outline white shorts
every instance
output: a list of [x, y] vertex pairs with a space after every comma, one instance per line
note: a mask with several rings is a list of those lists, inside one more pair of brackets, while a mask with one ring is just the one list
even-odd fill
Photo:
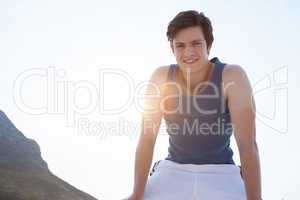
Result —
[[154, 168], [154, 172], [148, 179], [146, 186], [143, 200], [246, 200], [246, 193], [244, 183], [240, 173], [240, 169], [238, 166], [231, 164], [204, 164], [200, 165], [190, 164], [179, 164], [175, 162], [167, 160], [161, 160]]

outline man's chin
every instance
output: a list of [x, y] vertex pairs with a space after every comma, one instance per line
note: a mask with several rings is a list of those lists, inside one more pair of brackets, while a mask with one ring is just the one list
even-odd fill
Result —
[[190, 72], [197, 71], [199, 67], [198, 68], [196, 64], [183, 64], [182, 67], [183, 71], [188, 72]]
[[202, 68], [202, 66], [200, 62], [196, 62], [191, 64], [183, 63], [179, 66], [183, 66], [180, 68], [184, 71], [191, 71], [189, 72], [198, 71]]

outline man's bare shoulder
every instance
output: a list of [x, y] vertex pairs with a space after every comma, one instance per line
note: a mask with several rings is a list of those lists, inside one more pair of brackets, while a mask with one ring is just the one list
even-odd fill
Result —
[[222, 79], [224, 83], [225, 84], [234, 82], [238, 82], [248, 80], [246, 72], [243, 67], [239, 66], [241, 65], [233, 64], [226, 64], [226, 66], [224, 68], [222, 75]]
[[235, 64], [226, 64], [226, 66], [225, 66], [222, 74], [223, 90], [226, 98], [228, 97], [229, 93], [233, 94], [233, 95], [242, 93], [241, 92], [241, 90], [249, 92], [251, 91], [251, 87], [245, 70], [244, 69], [244, 68], [239, 65]]
[[168, 74], [170, 68], [171, 67], [167, 65], [165, 66], [160, 66], [156, 68], [152, 74], [151, 79], [150, 81], [155, 83], [162, 84], [166, 82]]
[[247, 77], [244, 68], [239, 65], [235, 64], [226, 64], [226, 66], [224, 68], [223, 72], [222, 77], [224, 81], [229, 80], [235, 80], [241, 78], [245, 78]]

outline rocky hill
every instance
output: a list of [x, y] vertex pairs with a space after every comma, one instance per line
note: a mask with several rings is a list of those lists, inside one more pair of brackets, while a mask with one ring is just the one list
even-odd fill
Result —
[[54, 175], [49, 171], [47, 163], [42, 159], [39, 145], [33, 140], [26, 138], [14, 125], [5, 114], [4, 112], [0, 111], [0, 200], [96, 200], [93, 197], [77, 189]]

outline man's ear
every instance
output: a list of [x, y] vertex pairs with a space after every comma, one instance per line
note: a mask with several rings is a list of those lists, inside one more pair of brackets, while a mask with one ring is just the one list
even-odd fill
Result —
[[210, 45], [207, 49], [207, 51], [208, 55], [209, 55], [211, 48], [212, 45]]

